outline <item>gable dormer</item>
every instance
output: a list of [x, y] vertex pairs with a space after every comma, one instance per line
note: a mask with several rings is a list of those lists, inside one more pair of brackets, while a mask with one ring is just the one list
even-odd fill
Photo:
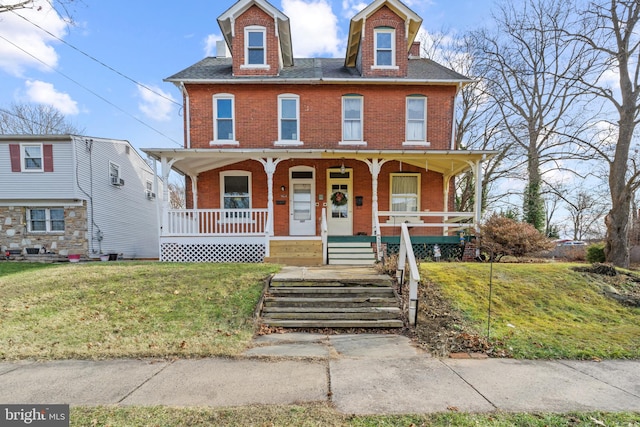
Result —
[[240, 0], [218, 18], [218, 22], [227, 45], [233, 59], [233, 75], [238, 76], [278, 76], [282, 67], [293, 66], [293, 58], [289, 18], [265, 0]]
[[396, 0], [375, 0], [352, 19], [350, 25], [345, 65], [346, 67], [357, 68], [364, 77], [407, 77], [408, 60], [412, 46], [422, 22], [419, 16], [400, 1]]

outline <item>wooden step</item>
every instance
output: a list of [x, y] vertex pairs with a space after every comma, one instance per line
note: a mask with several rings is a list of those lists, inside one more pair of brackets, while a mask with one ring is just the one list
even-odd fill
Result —
[[269, 326], [289, 328], [400, 328], [404, 326], [403, 321], [391, 319], [385, 320], [294, 320], [274, 319], [267, 323]]
[[369, 287], [357, 286], [333, 287], [310, 287], [283, 287], [271, 288], [268, 293], [268, 296], [297, 297], [329, 296], [365, 297], [389, 297], [393, 298], [395, 296], [392, 288], [384, 287]]
[[286, 298], [270, 297], [268, 296], [264, 298], [264, 305], [267, 307], [271, 306], [290, 307], [366, 307], [376, 307], [397, 305], [397, 300], [394, 298], [381, 298], [377, 297], [331, 298]]

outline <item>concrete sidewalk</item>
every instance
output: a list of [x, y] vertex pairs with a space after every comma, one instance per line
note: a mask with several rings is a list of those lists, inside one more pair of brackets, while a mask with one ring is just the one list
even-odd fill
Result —
[[468, 412], [513, 411], [640, 411], [640, 360], [591, 362], [571, 361], [521, 361], [505, 359], [470, 360], [436, 359], [416, 348], [407, 337], [395, 335], [341, 335], [283, 334], [260, 337], [242, 358], [232, 360], [217, 358], [167, 361], [161, 360], [65, 361], [0, 363], [0, 404], [59, 403], [78, 405], [157, 405], [225, 407], [255, 404], [296, 404], [329, 400], [340, 412], [358, 414], [426, 413], [453, 410]]

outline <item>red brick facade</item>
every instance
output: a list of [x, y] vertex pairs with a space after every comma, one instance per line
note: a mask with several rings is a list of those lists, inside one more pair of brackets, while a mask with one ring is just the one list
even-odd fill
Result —
[[[362, 45], [362, 56], [361, 60], [362, 74], [367, 77], [406, 77], [408, 61], [405, 27], [405, 22], [397, 15], [387, 7], [385, 5], [367, 19], [365, 26], [365, 33]], [[378, 69], [374, 68], [374, 33], [376, 29], [382, 27], [386, 27], [395, 29], [395, 53], [396, 51], [395, 64], [398, 69]]]
[[[276, 31], [274, 19], [255, 5], [251, 7], [235, 21], [235, 35], [232, 46], [233, 72], [234, 76], [277, 76], [280, 68], [279, 53], [279, 43], [276, 35]], [[251, 67], [245, 65], [245, 27], [261, 27], [266, 28], [266, 63], [268, 67]]]

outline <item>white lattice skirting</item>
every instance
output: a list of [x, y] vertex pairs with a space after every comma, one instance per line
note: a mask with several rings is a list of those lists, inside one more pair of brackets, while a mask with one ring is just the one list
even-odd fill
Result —
[[207, 243], [197, 244], [175, 243], [163, 243], [161, 246], [161, 260], [167, 262], [203, 262], [226, 263], [236, 262], [259, 263], [264, 261], [266, 246], [261, 243], [242, 243], [238, 244], [222, 243]]

